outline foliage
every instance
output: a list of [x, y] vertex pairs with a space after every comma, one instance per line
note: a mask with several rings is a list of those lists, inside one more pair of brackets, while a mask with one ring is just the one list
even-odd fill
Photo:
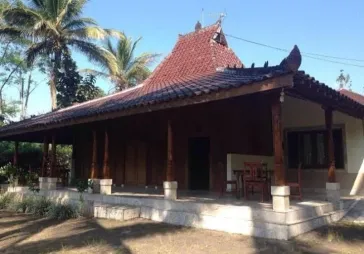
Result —
[[34, 200], [30, 205], [27, 211], [30, 213], [33, 213], [34, 215], [42, 217], [47, 215], [48, 212], [52, 204], [52, 202], [48, 199], [44, 197], [39, 197], [41, 198], [35, 198]]
[[83, 102], [97, 98], [99, 98], [105, 96], [105, 95], [104, 91], [95, 85], [96, 81], [96, 77], [94, 75], [90, 74], [85, 77], [84, 77], [82, 82], [79, 86], [77, 90], [76, 97], [76, 102], [81, 103], [79, 102]]
[[36, 192], [38, 193], [40, 191], [39, 186], [39, 175], [35, 172], [29, 172], [26, 176], [26, 183], [29, 188], [30, 191], [34, 193]]
[[134, 41], [130, 38], [124, 37], [120, 38], [115, 48], [110, 39], [105, 42], [105, 47], [113, 56], [116, 60], [116, 70], [109, 67], [111, 66], [114, 68], [114, 65], [110, 63], [105, 66], [105, 62], [102, 66], [106, 68], [107, 72], [92, 70], [84, 70], [87, 72], [104, 77], [108, 78], [114, 83], [117, 90], [122, 90], [136, 85], [142, 82], [149, 76], [151, 72], [149, 69], [150, 66], [155, 60], [158, 56], [158, 54], [152, 53], [143, 53], [135, 58], [135, 51], [138, 44], [141, 40], [140, 38]]
[[91, 41], [93, 40], [104, 39], [110, 36], [122, 37], [122, 33], [107, 29], [103, 29], [97, 25], [96, 21], [90, 18], [82, 17], [82, 12], [88, 0], [30, 0], [27, 5], [20, 3], [9, 9], [3, 12], [4, 25], [0, 29], [0, 35], [7, 36], [7, 38], [22, 38], [26, 40], [32, 41], [26, 52], [26, 59], [29, 67], [33, 64], [36, 59], [42, 56], [48, 56], [51, 63], [50, 74], [51, 79], [50, 86], [52, 102], [52, 108], [55, 109], [57, 105], [56, 100], [56, 73], [60, 69], [62, 56], [71, 52], [71, 47], [87, 56], [90, 61], [102, 63], [112, 70], [116, 70], [116, 61], [113, 55], [96, 44]]
[[9, 184], [14, 185], [19, 176], [19, 169], [10, 163], [9, 163], [1, 167], [0, 168], [0, 175], [1, 177], [6, 179], [7, 182], [9, 182]]
[[4, 194], [0, 194], [0, 210], [5, 209], [9, 207], [13, 199], [13, 195], [9, 193], [2, 193]]
[[76, 187], [78, 192], [82, 194], [84, 192], [88, 189], [89, 185], [89, 183], [87, 179], [80, 179], [76, 180]]
[[58, 204], [45, 197], [35, 196], [26, 196], [20, 197], [11, 193], [0, 194], [0, 210], [6, 209], [17, 212], [27, 213], [31, 213], [37, 216], [42, 217], [48, 217], [54, 219], [64, 220], [79, 217], [80, 215], [79, 211], [77, 207], [69, 204]]
[[96, 77], [92, 75], [88, 75], [84, 78], [78, 73], [76, 64], [69, 55], [65, 55], [62, 64], [62, 68], [57, 75], [57, 104], [58, 108], [62, 108], [70, 106], [75, 103], [79, 103], [94, 99], [95, 98], [102, 97], [104, 94], [102, 90], [95, 85], [96, 81]]
[[77, 71], [77, 67], [75, 61], [74, 62], [69, 54], [64, 54], [62, 64], [62, 68], [57, 74], [57, 86], [56, 84], [57, 92], [57, 104], [58, 108], [61, 108], [71, 106], [75, 102], [76, 98], [77, 89], [82, 79], [81, 75]]
[[344, 70], [340, 70], [340, 75], [337, 77], [336, 82], [338, 83], [339, 87], [339, 89], [347, 88], [347, 86], [349, 83], [350, 81], [350, 84], [348, 88], [351, 90], [351, 84], [350, 75], [348, 74], [345, 75], [344, 72]]
[[75, 218], [77, 218], [79, 217], [79, 213], [78, 208], [70, 204], [59, 204], [53, 203], [49, 208], [49, 209], [47, 213], [47, 217], [49, 217], [53, 219], [64, 220]]

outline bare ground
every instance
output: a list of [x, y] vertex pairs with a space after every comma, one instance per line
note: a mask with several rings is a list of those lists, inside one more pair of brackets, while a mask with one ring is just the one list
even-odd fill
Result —
[[219, 232], [173, 226], [140, 219], [126, 222], [85, 218], [65, 221], [57, 221], [44, 218], [38, 218], [28, 215], [0, 211], [0, 253], [95, 253], [105, 254], [110, 253], [244, 253], [364, 253], [364, 227], [350, 222], [340, 223], [325, 227], [298, 237], [290, 241], [276, 241]]

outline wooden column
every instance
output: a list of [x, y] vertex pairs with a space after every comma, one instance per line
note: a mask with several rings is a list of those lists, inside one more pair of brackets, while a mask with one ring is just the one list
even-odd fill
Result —
[[14, 149], [13, 164], [14, 166], [18, 166], [18, 151], [19, 145], [18, 141], [15, 141], [14, 145]]
[[90, 176], [91, 179], [97, 179], [98, 177], [97, 157], [97, 134], [96, 130], [93, 130], [92, 134], [93, 138], [92, 153], [91, 171], [91, 175]]
[[50, 177], [54, 178], [57, 177], [56, 172], [56, 136], [54, 135], [52, 135], [52, 145], [51, 149], [52, 147], [51, 154], [51, 164], [50, 173]]
[[168, 120], [167, 133], [168, 131], [167, 142], [167, 161], [166, 180], [169, 181], [175, 181], [174, 163], [173, 156], [173, 132], [171, 122], [172, 121]]
[[333, 122], [333, 112], [332, 108], [326, 108], [325, 111], [325, 121], [327, 134], [327, 138], [328, 162], [328, 182], [336, 182], [335, 167], [334, 145], [333, 136], [332, 126]]
[[275, 186], [284, 186], [286, 183], [286, 179], [283, 156], [284, 158], [283, 142], [282, 119], [282, 106], [279, 100], [279, 96], [275, 96], [272, 101], [271, 107], [272, 113], [272, 122], [273, 136], [274, 158], [275, 164], [274, 168]]
[[49, 149], [49, 145], [47, 136], [44, 136], [43, 147], [43, 153], [42, 164], [41, 177], [46, 177], [47, 166], [47, 162]]
[[110, 179], [110, 175], [109, 158], [109, 139], [108, 132], [109, 131], [105, 130], [104, 150], [104, 154], [103, 171], [103, 179]]

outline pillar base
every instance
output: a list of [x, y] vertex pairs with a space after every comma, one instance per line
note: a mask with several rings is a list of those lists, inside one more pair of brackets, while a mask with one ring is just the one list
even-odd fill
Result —
[[335, 209], [342, 210], [343, 208], [343, 203], [341, 200], [340, 187], [340, 183], [334, 182], [335, 183], [329, 182], [327, 182], [326, 185], [326, 197], [327, 201], [333, 204]]
[[112, 191], [112, 179], [100, 179], [100, 194], [109, 195], [111, 195]]
[[57, 184], [57, 182], [58, 178], [50, 177], [39, 177], [39, 186], [40, 190], [56, 190]]
[[177, 181], [165, 181], [164, 183], [163, 181], [164, 193], [164, 198], [170, 200], [176, 200], [177, 198], [177, 191], [178, 185]]
[[289, 210], [290, 204], [289, 195], [290, 197], [290, 190], [289, 186], [271, 186], [271, 192], [273, 203], [273, 210], [279, 212], [285, 212]]

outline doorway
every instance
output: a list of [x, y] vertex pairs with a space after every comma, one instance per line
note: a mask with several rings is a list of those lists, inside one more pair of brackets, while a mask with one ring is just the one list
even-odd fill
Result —
[[188, 144], [188, 154], [189, 176], [189, 184], [191, 190], [209, 190], [210, 172], [210, 139], [207, 137], [199, 137], [197, 138], [190, 138]]

